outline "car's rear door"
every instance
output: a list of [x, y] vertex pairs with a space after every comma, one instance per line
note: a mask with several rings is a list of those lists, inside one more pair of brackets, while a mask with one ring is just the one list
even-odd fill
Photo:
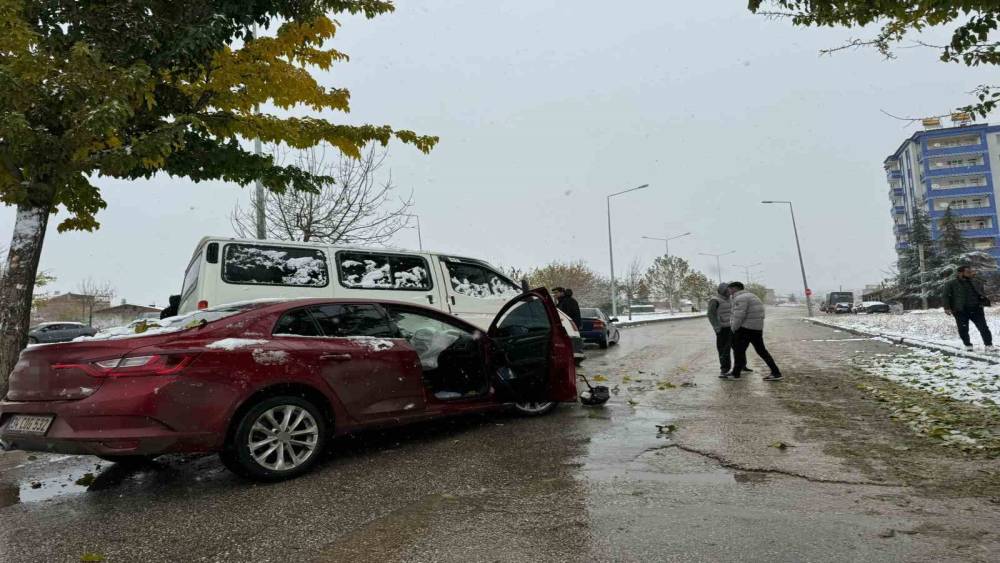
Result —
[[[280, 337], [282, 332], [292, 333], [285, 337], [294, 347], [294, 353], [312, 369], [316, 369], [354, 420], [365, 423], [423, 413], [425, 404], [422, 374], [416, 352], [402, 340], [397, 337], [383, 309], [375, 304], [331, 303], [289, 311], [279, 322], [275, 334]], [[316, 335], [309, 335], [307, 330], [317, 330]], [[315, 329], [311, 329], [309, 323], [314, 323]]]
[[561, 322], [554, 304], [545, 289], [537, 289], [523, 294], [507, 303], [495, 318], [488, 332], [501, 357], [496, 368], [501, 389], [509, 394], [514, 401], [521, 402], [554, 401], [576, 401], [576, 378], [572, 344]]

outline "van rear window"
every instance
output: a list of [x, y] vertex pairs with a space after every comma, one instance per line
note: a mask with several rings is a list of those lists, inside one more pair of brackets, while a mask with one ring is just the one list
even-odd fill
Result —
[[329, 277], [325, 252], [319, 250], [306, 248], [234, 244], [226, 244], [224, 252], [222, 274], [224, 282], [235, 284], [292, 286], [301, 287], [325, 287], [328, 283]]
[[420, 291], [426, 291], [433, 287], [427, 263], [421, 256], [384, 254], [361, 252], [338, 252], [337, 257], [340, 283], [345, 287], [352, 289], [374, 289]]

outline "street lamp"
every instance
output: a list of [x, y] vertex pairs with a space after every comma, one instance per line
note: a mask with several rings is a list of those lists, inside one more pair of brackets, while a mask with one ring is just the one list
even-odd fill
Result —
[[752, 264], [748, 265], [732, 264], [735, 266], [744, 268], [746, 276], [747, 283], [751, 283], [750, 268], [758, 266], [763, 264], [759, 262]]
[[669, 241], [687, 236], [691, 234], [690, 232], [685, 232], [685, 233], [669, 237], [664, 238], [644, 236], [642, 237], [643, 239], [661, 241], [665, 243], [665, 256], [669, 258]]
[[760, 203], [767, 204], [788, 204], [790, 211], [797, 250], [799, 259], [802, 278], [806, 299], [808, 316], [813, 317], [813, 310], [811, 298], [811, 294], [806, 277], [799, 238], [795, 219], [793, 206], [791, 201], [781, 200], [765, 200]]
[[608, 195], [606, 200], [607, 204], [608, 233], [609, 241], [609, 254], [611, 281], [611, 291], [612, 317], [617, 317], [617, 289], [614, 271], [612, 233], [610, 208], [611, 198], [631, 192], [647, 188], [649, 184], [644, 184], [637, 187]]
[[418, 240], [419, 250], [423, 251], [422, 242], [422, 236], [419, 216], [415, 214], [404, 214], [403, 216], [407, 217], [411, 217], [416, 219], [417, 228], [418, 234]]
[[704, 253], [697, 253], [700, 255], [706, 256], [715, 257], [717, 262], [717, 268], [719, 279], [719, 283], [722, 284], [721, 268], [721, 264], [720, 257], [725, 256], [735, 253], [735, 250], [733, 250], [728, 252], [720, 254]]

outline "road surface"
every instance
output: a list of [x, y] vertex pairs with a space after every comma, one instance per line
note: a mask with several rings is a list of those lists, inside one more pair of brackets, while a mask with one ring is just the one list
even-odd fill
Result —
[[1000, 484], [996, 460], [967, 459], [892, 421], [884, 407], [855, 387], [861, 375], [848, 366], [848, 352], [893, 353], [893, 347], [804, 323], [798, 309], [770, 309], [766, 336], [787, 380], [771, 384], [760, 381], [761, 370], [740, 382], [719, 381], [711, 331], [703, 318], [625, 329], [620, 347], [590, 351], [582, 372], [605, 377], [618, 392], [603, 409], [568, 404], [546, 417], [479, 416], [364, 435], [338, 441], [319, 470], [294, 481], [268, 485], [247, 483], [226, 472], [214, 457], [168, 457], [148, 468], [128, 469], [87, 457], [0, 454], [0, 561], [76, 561], [89, 554], [116, 561], [702, 561], [990, 561], [1000, 549]]

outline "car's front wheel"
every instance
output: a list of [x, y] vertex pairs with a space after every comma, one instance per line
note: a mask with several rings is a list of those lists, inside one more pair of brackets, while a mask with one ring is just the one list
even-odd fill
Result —
[[513, 404], [513, 410], [520, 415], [525, 416], [539, 416], [547, 414], [553, 411], [557, 405], [557, 402], [545, 401], [540, 401], [536, 402], [518, 402]]
[[263, 400], [244, 412], [220, 455], [227, 468], [242, 476], [258, 480], [277, 481], [295, 477], [307, 472], [319, 459], [327, 437], [327, 425], [319, 408], [306, 398], [292, 396], [275, 396]]

